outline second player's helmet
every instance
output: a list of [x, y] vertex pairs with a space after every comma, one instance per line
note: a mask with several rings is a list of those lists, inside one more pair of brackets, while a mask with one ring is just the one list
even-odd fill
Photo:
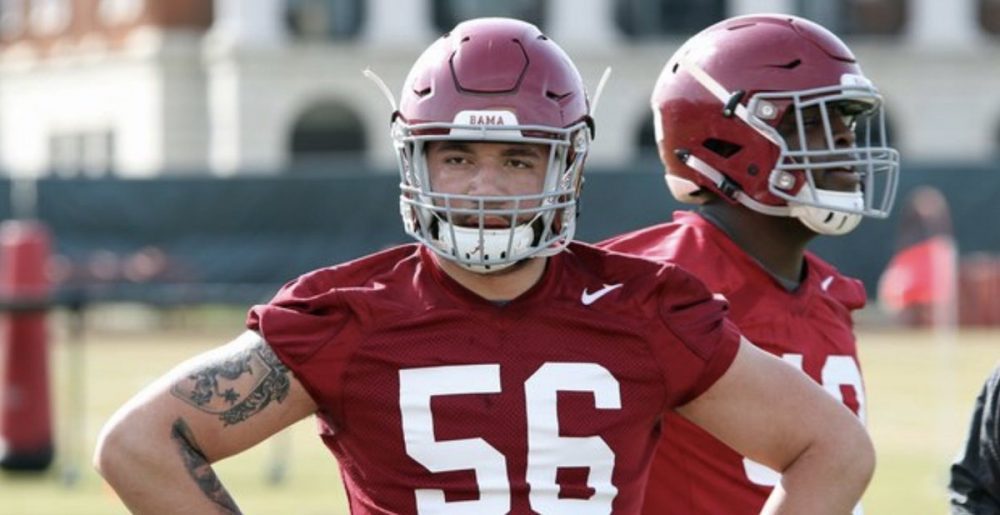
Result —
[[[398, 112], [394, 113], [392, 134], [396, 146], [401, 176], [401, 212], [406, 232], [443, 257], [476, 272], [492, 272], [529, 257], [555, 254], [567, 245], [574, 235], [577, 201], [582, 181], [581, 175], [592, 132], [587, 96], [579, 73], [564, 51], [529, 23], [503, 18], [482, 18], [461, 23], [430, 46], [417, 60], [404, 83]], [[535, 194], [503, 197], [446, 194], [432, 189], [425, 152], [426, 143], [436, 140], [535, 143], [548, 145], [548, 167], [543, 189]], [[490, 227], [485, 221], [492, 216], [511, 220], [509, 228]], [[453, 220], [468, 219], [470, 214], [479, 220], [478, 226], [459, 225]]]
[[[843, 234], [856, 227], [862, 216], [885, 217], [891, 208], [897, 187], [899, 153], [887, 145], [882, 97], [865, 76], [849, 48], [831, 32], [809, 20], [787, 15], [752, 15], [729, 19], [709, 27], [689, 40], [669, 60], [660, 75], [651, 98], [658, 149], [665, 166], [668, 184], [675, 197], [684, 202], [702, 202], [699, 192], [709, 190], [731, 202], [738, 202], [753, 210], [770, 215], [798, 217], [808, 228], [822, 234]], [[817, 187], [815, 175], [831, 170], [858, 173], [861, 179], [855, 191], [836, 191]], [[810, 123], [826, 130], [821, 142], [806, 137]], [[846, 124], [853, 133], [848, 139], [835, 134], [837, 124]]]

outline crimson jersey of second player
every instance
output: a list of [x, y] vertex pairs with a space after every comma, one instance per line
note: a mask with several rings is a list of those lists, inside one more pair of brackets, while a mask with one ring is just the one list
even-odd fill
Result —
[[[699, 277], [714, 292], [722, 294], [730, 303], [730, 318], [751, 342], [803, 370], [864, 420], [864, 388], [858, 363], [851, 311], [863, 307], [867, 296], [860, 281], [842, 275], [833, 267], [810, 253], [806, 254], [806, 276], [795, 291], [789, 291], [715, 225], [693, 212], [676, 212], [673, 222], [643, 229], [600, 243], [601, 247], [658, 261], [674, 262]], [[668, 414], [664, 421], [664, 437], [658, 449], [651, 470], [644, 511], [646, 515], [758, 514], [779, 477], [777, 473], [745, 458], [677, 414]]]
[[726, 303], [713, 297], [700, 281], [675, 267], [575, 244], [549, 260], [543, 279], [520, 297], [500, 306], [468, 292], [440, 271], [427, 250], [415, 245], [399, 247], [334, 268], [316, 271], [288, 284], [269, 304], [252, 308], [247, 327], [260, 333], [318, 403], [321, 437], [338, 459], [353, 513], [416, 513], [458, 501], [479, 513], [638, 513], [651, 454], [658, 440], [662, 414], [696, 397], [724, 373], [734, 358], [740, 337], [725, 317]]

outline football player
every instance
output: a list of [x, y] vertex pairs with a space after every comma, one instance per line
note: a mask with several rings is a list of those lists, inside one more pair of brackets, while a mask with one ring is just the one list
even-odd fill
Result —
[[964, 446], [950, 468], [950, 477], [948, 488], [950, 514], [955, 515], [976, 515], [1000, 513], [1000, 425], [997, 420], [1000, 415], [1000, 364], [997, 364], [983, 385], [975, 403]]
[[[729, 301], [732, 319], [749, 340], [804, 372], [864, 421], [865, 393], [856, 350], [851, 313], [866, 304], [864, 286], [805, 249], [817, 235], [842, 235], [854, 229], [863, 217], [884, 218], [891, 207], [897, 184], [898, 152], [886, 145], [882, 97], [863, 73], [850, 49], [832, 33], [811, 21], [788, 15], [752, 15], [732, 18], [709, 27], [682, 45], [666, 64], [657, 81], [651, 98], [658, 149], [669, 190], [677, 200], [700, 205], [694, 212], [676, 212], [672, 221], [603, 241], [602, 247], [681, 265]], [[679, 414], [668, 412], [663, 421], [663, 436], [652, 467], [643, 513], [652, 515], [757, 514], [781, 478], [780, 473], [735, 450]]]
[[236, 512], [237, 506], [210, 467], [213, 462], [246, 449], [305, 416], [318, 417], [320, 438], [338, 460], [352, 513], [567, 513], [639, 513], [649, 463], [660, 434], [660, 417], [675, 410], [748, 456], [788, 474], [768, 509], [784, 513], [838, 513], [855, 503], [871, 475], [874, 459], [870, 441], [856, 417], [793, 368], [747, 343], [725, 317], [726, 306], [697, 280], [677, 268], [572, 242], [582, 170], [593, 129], [583, 82], [568, 56], [532, 24], [494, 17], [463, 22], [428, 48], [415, 64], [406, 81], [391, 129], [401, 172], [400, 208], [406, 231], [419, 242], [309, 273], [285, 285], [271, 302], [251, 308], [246, 331], [229, 344], [183, 364], [121, 408], [102, 431], [94, 463], [131, 510], [164, 513]]

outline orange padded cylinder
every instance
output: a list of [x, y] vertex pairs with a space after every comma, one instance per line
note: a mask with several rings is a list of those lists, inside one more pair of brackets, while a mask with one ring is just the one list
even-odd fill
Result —
[[54, 454], [49, 378], [49, 356], [46, 314], [50, 291], [50, 283], [46, 271], [50, 253], [50, 234], [43, 224], [31, 221], [7, 221], [0, 224], [0, 297], [6, 306], [0, 315], [0, 468], [8, 470], [40, 471], [49, 468]]

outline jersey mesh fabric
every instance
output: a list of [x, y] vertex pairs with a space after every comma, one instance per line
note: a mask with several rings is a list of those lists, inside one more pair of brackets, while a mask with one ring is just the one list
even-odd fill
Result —
[[[483, 496], [508, 495], [511, 513], [534, 513], [530, 497], [548, 493], [564, 500], [600, 498], [589, 478], [585, 446], [580, 446], [571, 464], [559, 461], [559, 438], [598, 436], [614, 454], [611, 502], [615, 513], [639, 513], [642, 489], [664, 412], [697, 396], [723, 374], [734, 358], [740, 337], [725, 317], [726, 303], [713, 298], [700, 282], [679, 269], [574, 243], [568, 250], [550, 259], [543, 279], [525, 294], [500, 307], [462, 288], [437, 268], [430, 253], [414, 245], [399, 247], [337, 267], [315, 271], [285, 286], [269, 304], [251, 308], [247, 327], [259, 331], [319, 405], [320, 436], [338, 460], [353, 513], [416, 513], [415, 489], [440, 489], [448, 502], [475, 500]], [[504, 458], [503, 477], [479, 477], [471, 463], [435, 473], [408, 452], [406, 439], [422, 436], [403, 426], [405, 416], [419, 417], [420, 406], [402, 403], [403, 374], [430, 371], [441, 384], [452, 384], [454, 375], [474, 371], [473, 379], [496, 375], [500, 388], [483, 393], [455, 393], [430, 397], [430, 424], [417, 429], [432, 432], [432, 444], [481, 439]], [[555, 384], [554, 407], [527, 386], [538, 381], [544, 370]], [[607, 393], [616, 384], [620, 407], [598, 408], [595, 391]], [[555, 479], [527, 484], [531, 466], [555, 469]], [[581, 295], [615, 284], [623, 285], [584, 305]], [[558, 423], [555, 432], [541, 421], [553, 412]], [[562, 383], [599, 385], [593, 388], [561, 387]], [[535, 449], [529, 447], [529, 433], [539, 438]], [[567, 502], [564, 513], [575, 512]]]
[[[823, 384], [824, 369], [853, 370], [859, 380], [849, 385], [823, 385], [836, 390], [847, 406], [857, 413], [864, 395], [859, 372], [851, 311], [863, 307], [866, 297], [860, 281], [842, 275], [833, 267], [809, 252], [806, 256], [806, 277], [795, 291], [790, 292], [720, 230], [705, 219], [693, 212], [676, 212], [672, 222], [643, 229], [600, 243], [600, 247], [644, 257], [659, 262], [672, 261], [702, 279], [711, 290], [724, 296], [730, 302], [731, 318], [745, 337], [763, 349], [787, 359], [794, 364], [801, 359], [801, 368], [816, 381]], [[773, 487], [771, 481], [760, 479], [760, 465], [745, 464], [743, 457], [682, 417], [671, 413], [664, 418], [664, 435], [652, 465], [643, 514], [650, 515], [758, 514]]]

